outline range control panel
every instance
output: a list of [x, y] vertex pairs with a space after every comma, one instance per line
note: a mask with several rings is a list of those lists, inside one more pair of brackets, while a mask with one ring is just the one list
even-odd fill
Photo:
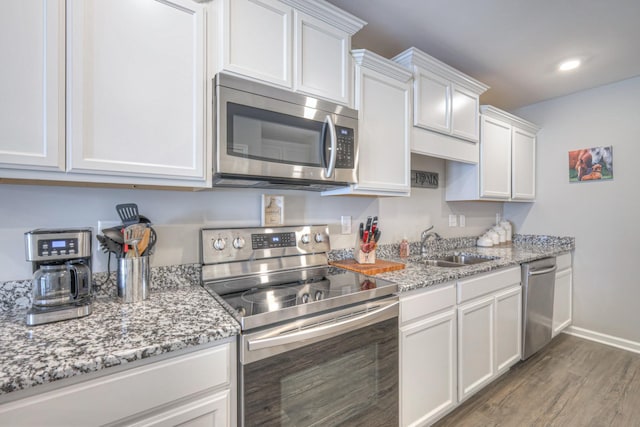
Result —
[[330, 239], [327, 225], [317, 225], [313, 226], [301, 226], [252, 228], [218, 229], [201, 229], [201, 258], [203, 264], [213, 264], [238, 261], [249, 261], [258, 259], [273, 258], [294, 255], [325, 253], [330, 250]]

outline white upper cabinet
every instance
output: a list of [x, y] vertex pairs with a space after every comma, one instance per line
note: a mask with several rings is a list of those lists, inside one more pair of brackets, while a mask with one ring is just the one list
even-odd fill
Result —
[[410, 192], [410, 151], [411, 117], [411, 88], [412, 74], [395, 63], [368, 50], [354, 50], [353, 55], [356, 65], [356, 101], [355, 105], [359, 115], [358, 120], [359, 161], [358, 184], [323, 193], [324, 194], [347, 194], [401, 196], [408, 196]]
[[353, 78], [352, 64], [350, 60], [350, 42], [351, 34], [304, 13], [296, 11], [294, 15], [295, 20], [294, 49], [296, 59], [294, 68], [295, 82], [294, 88], [298, 91], [319, 97], [330, 99], [346, 105], [350, 105], [351, 99], [351, 82]]
[[477, 164], [479, 155], [477, 143], [479, 139], [479, 96], [488, 89], [486, 85], [460, 72], [415, 48], [411, 48], [393, 58], [393, 60], [414, 72], [414, 126], [412, 138], [412, 151], [419, 154]]
[[480, 162], [476, 165], [465, 164], [458, 162], [447, 162], [446, 179], [446, 201], [469, 200], [522, 201], [533, 201], [535, 197], [535, 170], [536, 134], [539, 128], [535, 125], [511, 114], [491, 106], [481, 106]]
[[536, 138], [535, 131], [522, 129], [514, 126], [512, 130], [512, 200], [535, 200], [535, 192]]
[[350, 56], [351, 36], [365, 25], [363, 21], [322, 0], [217, 0], [213, 8], [219, 19], [219, 25], [211, 31], [217, 31], [219, 61], [218, 70], [224, 70], [303, 93], [323, 98], [346, 105], [352, 105], [352, 94], [353, 67]]
[[205, 7], [190, 0], [141, 0], [134, 2], [127, 0], [73, 0], [68, 3], [68, 79], [67, 151], [68, 170], [73, 173], [112, 175], [127, 179], [103, 178], [106, 182], [151, 183], [146, 178], [163, 178], [162, 185], [204, 186], [207, 177], [206, 122]]
[[487, 198], [509, 199], [511, 195], [511, 149], [512, 129], [509, 124], [492, 118], [487, 116], [482, 116], [481, 123], [482, 129], [481, 133], [482, 137], [480, 147], [480, 162], [479, 166], [480, 174], [480, 197]]
[[16, 177], [21, 168], [49, 171], [64, 171], [65, 166], [64, 127], [64, 53], [64, 2], [52, 0], [44, 1], [4, 0], [0, 3], [0, 51], [3, 61], [0, 71], [0, 145], [0, 177]]
[[224, 43], [220, 52], [223, 57], [222, 67], [226, 70], [245, 75], [267, 82], [291, 88], [293, 84], [292, 69], [292, 23], [293, 9], [277, 0], [223, 0], [221, 11], [223, 35], [219, 38]]

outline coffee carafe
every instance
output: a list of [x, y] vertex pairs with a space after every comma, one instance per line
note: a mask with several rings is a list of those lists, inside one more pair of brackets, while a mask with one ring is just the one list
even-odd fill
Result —
[[32, 262], [34, 273], [32, 281], [32, 305], [27, 314], [26, 325], [35, 325], [86, 316], [91, 313], [91, 283], [92, 277], [90, 265], [91, 259], [91, 229], [37, 229], [25, 233], [25, 242], [26, 260]]

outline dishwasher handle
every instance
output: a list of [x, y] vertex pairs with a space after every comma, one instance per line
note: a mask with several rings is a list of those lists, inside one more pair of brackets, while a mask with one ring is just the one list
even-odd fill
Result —
[[549, 273], [557, 270], [557, 265], [552, 266], [554, 267], [546, 268], [547, 269], [529, 271], [528, 274], [530, 276], [535, 276]]

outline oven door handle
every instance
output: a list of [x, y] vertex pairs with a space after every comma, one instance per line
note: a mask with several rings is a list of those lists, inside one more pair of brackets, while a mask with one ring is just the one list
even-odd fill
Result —
[[264, 349], [291, 344], [295, 344], [297, 347], [302, 346], [304, 341], [311, 340], [315, 340], [327, 336], [334, 336], [377, 323], [390, 318], [397, 317], [399, 304], [397, 300], [386, 304], [381, 307], [363, 314], [337, 321], [294, 332], [284, 334], [271, 337], [251, 339], [247, 341], [248, 350], [251, 351]]

